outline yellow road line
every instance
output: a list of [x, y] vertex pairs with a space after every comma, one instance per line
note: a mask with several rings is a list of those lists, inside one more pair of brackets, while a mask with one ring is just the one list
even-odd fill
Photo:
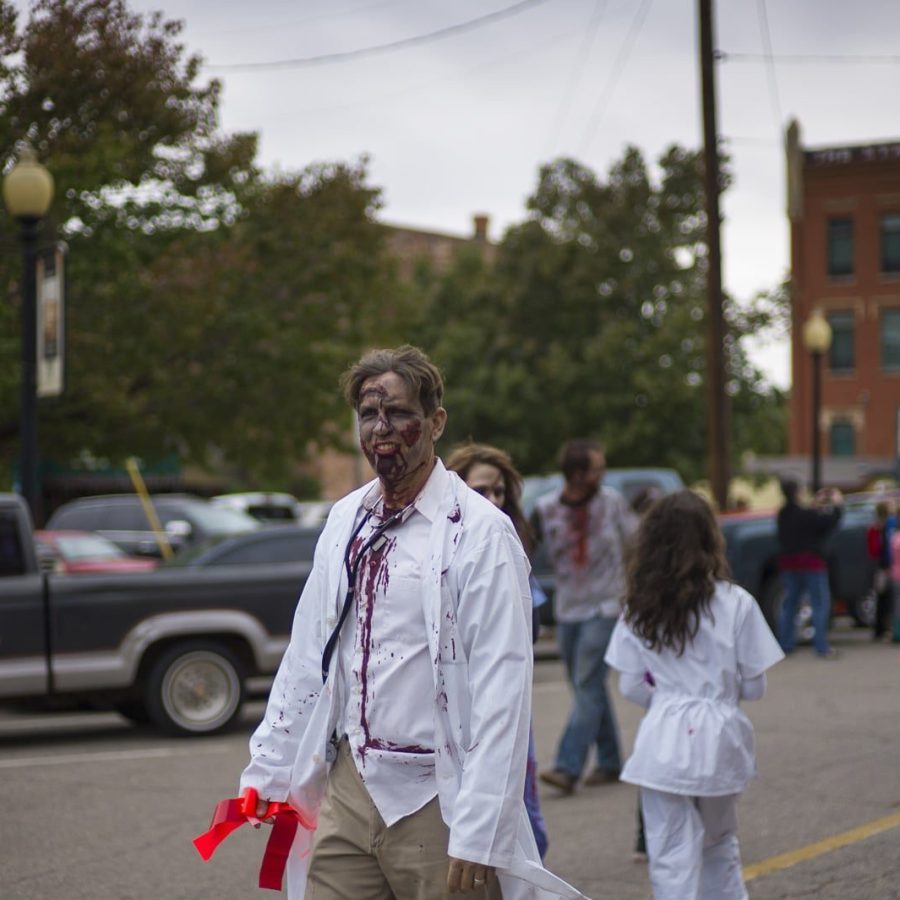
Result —
[[744, 868], [743, 873], [745, 882], [788, 868], [802, 862], [813, 859], [832, 851], [900, 826], [900, 813], [896, 813], [799, 849], [767, 859]]

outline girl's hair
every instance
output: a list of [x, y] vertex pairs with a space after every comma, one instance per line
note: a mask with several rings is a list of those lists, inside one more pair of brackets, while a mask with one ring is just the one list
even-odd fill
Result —
[[629, 555], [625, 604], [625, 618], [635, 634], [657, 652], [668, 646], [679, 655], [698, 632], [701, 614], [708, 612], [716, 581], [729, 579], [730, 571], [725, 556], [724, 540], [708, 502], [690, 490], [683, 490], [657, 500], [645, 513]]
[[448, 469], [457, 472], [464, 481], [468, 479], [471, 469], [478, 464], [486, 464], [496, 467], [503, 477], [505, 492], [505, 499], [502, 509], [510, 518], [529, 558], [533, 552], [535, 544], [535, 537], [521, 507], [522, 478], [515, 467], [509, 454], [496, 447], [469, 442], [454, 448], [444, 463]]

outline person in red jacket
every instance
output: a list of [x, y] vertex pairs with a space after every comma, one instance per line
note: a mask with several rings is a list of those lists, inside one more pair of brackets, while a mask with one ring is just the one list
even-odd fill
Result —
[[815, 651], [820, 658], [831, 659], [837, 657], [837, 651], [828, 644], [827, 632], [830, 615], [830, 594], [827, 562], [825, 556], [825, 542], [841, 518], [843, 497], [837, 489], [826, 489], [817, 493], [815, 505], [810, 508], [799, 503], [799, 485], [797, 481], [785, 479], [781, 485], [785, 501], [777, 516], [777, 529], [779, 549], [779, 566], [785, 588], [785, 596], [780, 618], [778, 639], [786, 655], [794, 650], [796, 639], [795, 618], [800, 597], [805, 593], [809, 595], [813, 618]]

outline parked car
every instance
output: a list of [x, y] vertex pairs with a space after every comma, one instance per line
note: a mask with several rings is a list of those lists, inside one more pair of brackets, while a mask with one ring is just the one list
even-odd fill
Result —
[[[661, 468], [614, 468], [606, 470], [603, 480], [604, 486], [612, 487], [624, 495], [630, 505], [644, 489], [654, 488], [664, 495], [672, 493], [685, 487], [682, 479], [676, 470]], [[554, 625], [553, 601], [555, 590], [555, 575], [544, 545], [540, 545], [532, 561], [532, 569], [535, 577], [549, 599], [540, 609], [541, 625]], [[554, 473], [543, 476], [530, 476], [523, 479], [522, 505], [526, 516], [531, 516], [538, 498], [553, 491], [561, 491], [564, 483], [563, 473]]]
[[[139, 497], [132, 494], [83, 497], [67, 503], [57, 509], [48, 520], [47, 528], [51, 530], [79, 530], [96, 532], [112, 541], [127, 553], [141, 556], [162, 557], [162, 551]], [[260, 522], [244, 512], [219, 507], [202, 498], [184, 494], [159, 494], [150, 498], [168, 541], [173, 551], [260, 528]]]
[[319, 527], [323, 526], [334, 504], [334, 501], [328, 500], [308, 500], [306, 501], [298, 501], [298, 524], [308, 527]]
[[[624, 495], [630, 505], [642, 490], [655, 487], [662, 495], [672, 493], [685, 487], [682, 479], [676, 470], [661, 468], [612, 468], [606, 470], [603, 480], [604, 485], [615, 489]], [[564, 476], [558, 472], [540, 476], [529, 476], [523, 479], [522, 505], [526, 515], [530, 516], [539, 497], [552, 491], [560, 491], [564, 483]]]
[[264, 529], [224, 539], [205, 545], [185, 550], [168, 562], [166, 566], [199, 568], [214, 566], [238, 566], [291, 564], [299, 562], [312, 562], [316, 544], [322, 531], [321, 527], [301, 527], [294, 525], [285, 525], [284, 527]]
[[182, 735], [204, 735], [219, 732], [235, 720], [247, 693], [249, 680], [273, 676], [288, 643], [297, 597], [311, 571], [312, 563], [301, 560], [277, 565], [161, 566], [150, 572], [85, 574], [75, 577], [46, 572], [40, 568], [28, 507], [19, 495], [0, 493], [0, 654], [0, 705], [57, 710], [86, 706], [116, 710], [133, 721], [148, 722], [165, 732]]
[[50, 571], [69, 574], [79, 574], [109, 572], [123, 573], [148, 571], [156, 567], [158, 561], [144, 557], [129, 556], [117, 545], [100, 535], [92, 532], [43, 530], [35, 532], [36, 548], [41, 562]]
[[296, 523], [300, 517], [299, 501], [290, 494], [279, 492], [240, 492], [214, 496], [209, 500], [213, 505], [226, 509], [235, 510], [246, 514], [266, 524]]
[[[826, 549], [833, 614], [850, 614], [859, 625], [870, 627], [874, 619], [875, 601], [873, 586], [873, 569], [867, 553], [866, 532], [873, 519], [876, 499], [852, 496], [847, 497], [841, 520], [826, 544]], [[777, 510], [724, 515], [719, 520], [726, 543], [727, 556], [735, 580], [755, 596], [771, 627], [776, 628], [783, 600], [784, 588], [778, 571]], [[802, 639], [809, 639], [812, 633], [811, 612], [808, 601], [802, 600], [798, 614], [798, 633]]]

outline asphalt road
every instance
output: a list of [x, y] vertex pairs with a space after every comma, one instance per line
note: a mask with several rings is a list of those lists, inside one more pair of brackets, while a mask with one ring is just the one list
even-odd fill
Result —
[[[112, 714], [0, 715], [0, 776], [6, 813], [0, 821], [0, 896], [6, 900], [188, 900], [261, 896], [255, 881], [265, 835], [246, 829], [231, 837], [210, 863], [202, 863], [190, 840], [206, 828], [215, 801], [234, 794], [237, 776], [246, 760], [246, 738], [261, 713], [261, 704], [252, 703], [235, 732], [209, 740], [172, 740], [134, 727]], [[823, 662], [802, 649], [771, 671], [767, 698], [746, 707], [756, 727], [760, 775], [739, 805], [740, 837], [752, 900], [817, 897], [826, 900], [877, 900], [900, 897], [900, 646], [872, 644], [865, 633], [845, 628], [833, 636], [842, 658]], [[627, 900], [651, 897], [644, 863], [632, 861], [636, 791], [628, 785], [582, 788], [564, 799], [549, 789], [541, 796], [551, 838], [548, 866], [596, 899]], [[558, 661], [541, 661], [536, 668], [535, 725], [540, 761], [548, 765], [570, 701]], [[640, 712], [617, 697], [624, 747], [629, 748]]]

